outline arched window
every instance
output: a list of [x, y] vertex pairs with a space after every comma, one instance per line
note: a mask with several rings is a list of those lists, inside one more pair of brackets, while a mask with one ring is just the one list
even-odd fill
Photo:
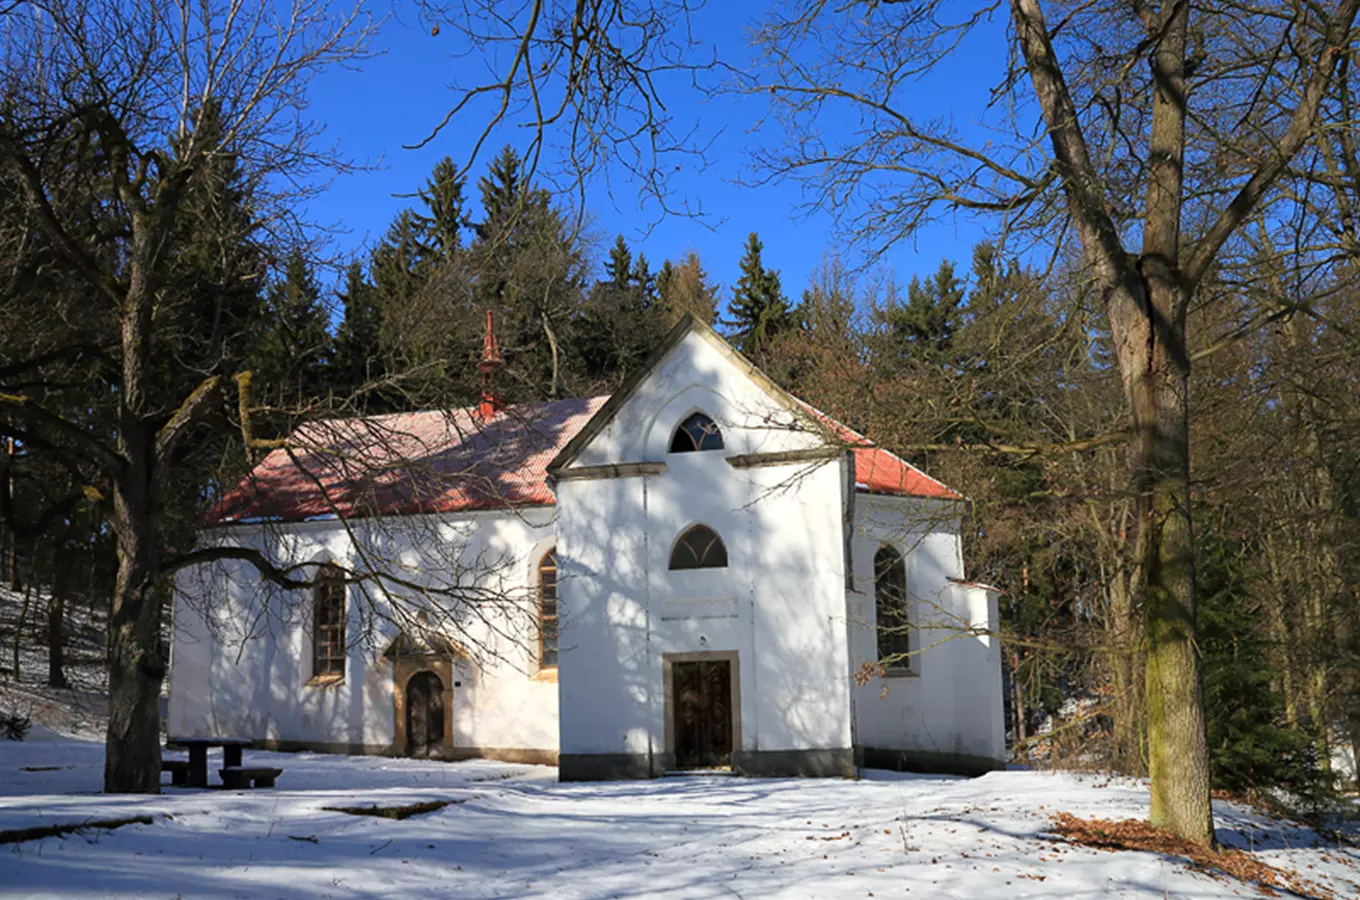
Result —
[[728, 564], [727, 551], [720, 537], [710, 528], [704, 525], [694, 525], [683, 533], [672, 550], [669, 566], [670, 570], [684, 570], [708, 568], [725, 568]]
[[346, 652], [346, 587], [342, 573], [337, 568], [327, 566], [319, 572], [313, 586], [313, 677], [339, 678], [344, 676]]
[[894, 548], [886, 545], [879, 548], [874, 557], [877, 644], [879, 660], [889, 669], [910, 669], [906, 564], [902, 554]]
[[707, 414], [696, 412], [689, 416], [676, 428], [671, 441], [669, 451], [673, 453], [719, 450], [724, 448], [722, 434], [717, 424]]
[[538, 568], [539, 632], [539, 664], [541, 668], [555, 667], [558, 663], [558, 621], [557, 560], [554, 546], [541, 558]]

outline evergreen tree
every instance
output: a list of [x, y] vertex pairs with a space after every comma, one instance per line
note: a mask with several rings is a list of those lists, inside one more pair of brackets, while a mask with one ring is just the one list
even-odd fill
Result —
[[[160, 363], [167, 367], [166, 376], [190, 390], [205, 369], [220, 367], [228, 372], [246, 366], [250, 347], [266, 327], [266, 309], [261, 290], [266, 254], [258, 242], [250, 187], [245, 183], [237, 156], [223, 152], [212, 155], [192, 173], [181, 204], [184, 213], [177, 218], [176, 231], [166, 242], [173, 250], [172, 273], [161, 293], [160, 312], [165, 327], [158, 340]], [[212, 101], [202, 110], [196, 135], [186, 135], [174, 144], [176, 155], [190, 140], [217, 146], [221, 140], [222, 123], [218, 104]]]
[[422, 286], [428, 274], [424, 256], [420, 230], [415, 213], [405, 209], [393, 221], [383, 239], [373, 250], [370, 266], [370, 274], [377, 293], [379, 306], [384, 310], [411, 304]]
[[304, 406], [326, 393], [326, 370], [331, 351], [327, 312], [323, 305], [311, 266], [301, 252], [294, 250], [287, 256], [281, 278], [269, 286], [267, 296], [270, 324], [259, 345], [259, 360], [256, 370], [265, 376], [257, 381], [256, 397], [287, 406]]
[[572, 354], [581, 375], [591, 389], [613, 388], [644, 363], [663, 335], [667, 324], [655, 296], [655, 284], [644, 256], [634, 257], [620, 235], [611, 250], [605, 269], [605, 278], [593, 286], [569, 332]]
[[717, 290], [710, 282], [697, 254], [690, 250], [682, 259], [678, 266], [665, 262], [656, 278], [656, 291], [668, 325], [672, 324], [684, 315], [689, 314], [710, 326], [716, 318]]
[[633, 278], [633, 259], [632, 254], [622, 235], [617, 235], [615, 244], [611, 249], [606, 267], [607, 281], [618, 290], [627, 290]]
[[360, 263], [355, 260], [347, 270], [345, 286], [340, 296], [344, 316], [335, 334], [331, 381], [333, 389], [340, 394], [351, 394], [366, 384], [381, 377], [385, 369], [380, 347], [381, 317], [377, 301], [377, 290], [367, 279]]
[[525, 203], [526, 198], [523, 188], [522, 161], [512, 146], [506, 144], [490, 164], [487, 173], [477, 181], [484, 218], [476, 227], [477, 235], [483, 242], [498, 237], [498, 231], [516, 219], [516, 213]]
[[553, 207], [551, 194], [528, 183], [519, 156], [508, 146], [494, 158], [487, 173], [478, 183], [485, 218], [476, 225], [476, 239], [468, 252], [474, 307], [498, 311], [498, 328], [513, 380], [507, 394], [512, 398], [558, 396], [572, 376], [567, 366], [571, 356], [562, 341], [582, 302], [585, 261], [576, 237], [561, 214]]
[[451, 158], [445, 157], [435, 167], [424, 189], [418, 194], [426, 209], [413, 214], [415, 230], [419, 236], [424, 254], [431, 257], [447, 261], [462, 247], [462, 231], [468, 226], [468, 214], [465, 207], [464, 181], [458, 177], [458, 171]]
[[1332, 794], [1332, 786], [1314, 740], [1305, 727], [1293, 728], [1286, 726], [1284, 700], [1276, 688], [1283, 674], [1272, 664], [1262, 637], [1264, 630], [1260, 608], [1246, 592], [1253, 566], [1242, 549], [1211, 530], [1198, 536], [1197, 568], [1200, 576], [1201, 604], [1197, 612], [1202, 657], [1208, 743], [1214, 787], [1269, 798], [1269, 788], [1285, 788], [1292, 800], [1311, 812]]
[[480, 342], [482, 306], [473, 297], [469, 267], [470, 249], [463, 246], [463, 234], [470, 224], [464, 197], [464, 184], [451, 160], [446, 158], [437, 163], [419, 195], [420, 206], [400, 212], [371, 256], [369, 269], [373, 288], [373, 304], [379, 316], [378, 340], [382, 374], [397, 378], [381, 397], [369, 398], [384, 408], [403, 409], [439, 406], [475, 400], [476, 378], [467, 369], [472, 354]]
[[753, 358], [759, 357], [775, 338], [794, 327], [795, 318], [781, 287], [778, 272], [764, 267], [762, 260], [763, 245], [756, 233], [752, 232], [748, 237], [740, 267], [740, 274], [729, 309], [732, 318], [728, 324], [733, 330], [737, 345], [742, 352]]
[[964, 284], [956, 277], [953, 263], [943, 259], [935, 274], [924, 281], [915, 275], [909, 284], [905, 303], [891, 304], [880, 311], [880, 318], [890, 338], [891, 351], [901, 360], [912, 358], [922, 361], [941, 361], [947, 355], [952, 338], [962, 322], [964, 301], [967, 295]]
[[631, 279], [640, 296], [640, 301], [643, 307], [651, 309], [657, 305], [658, 299], [656, 280], [652, 274], [646, 256], [640, 253], [637, 257], [632, 270]]

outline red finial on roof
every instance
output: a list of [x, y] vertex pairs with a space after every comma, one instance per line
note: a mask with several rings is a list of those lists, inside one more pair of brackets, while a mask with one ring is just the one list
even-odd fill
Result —
[[479, 416], [484, 420], [491, 419], [502, 405], [501, 398], [493, 391], [493, 373], [504, 364], [494, 330], [492, 310], [487, 309], [486, 314], [486, 328], [484, 336], [482, 357], [476, 366], [481, 374], [481, 396], [478, 407]]
[[478, 365], [479, 372], [488, 373], [504, 363], [494, 331], [492, 310], [487, 309], [486, 314], [486, 327], [484, 337], [482, 358]]

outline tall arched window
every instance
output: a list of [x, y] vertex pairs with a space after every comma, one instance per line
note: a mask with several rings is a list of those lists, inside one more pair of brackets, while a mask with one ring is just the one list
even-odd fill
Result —
[[342, 573], [336, 568], [329, 566], [319, 572], [313, 586], [313, 677], [340, 678], [344, 676], [346, 652], [346, 587]]
[[722, 434], [717, 424], [707, 414], [696, 412], [689, 416], [676, 428], [671, 441], [669, 451], [673, 453], [719, 450], [724, 448]]
[[710, 528], [704, 525], [694, 525], [682, 534], [672, 550], [669, 566], [670, 570], [686, 570], [708, 568], [725, 568], [728, 564], [727, 551], [720, 537]]
[[554, 546], [540, 559], [538, 571], [539, 629], [539, 664], [541, 668], [555, 667], [558, 663], [558, 619], [557, 560]]
[[894, 548], [886, 545], [879, 548], [874, 557], [877, 644], [879, 660], [889, 669], [910, 669], [907, 582], [905, 561], [901, 553]]

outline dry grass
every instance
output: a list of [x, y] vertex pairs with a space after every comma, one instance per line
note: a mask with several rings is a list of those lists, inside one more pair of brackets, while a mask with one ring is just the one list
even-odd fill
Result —
[[323, 810], [339, 812], [351, 815], [363, 815], [379, 817], [397, 820], [403, 820], [410, 817], [435, 812], [449, 805], [464, 802], [464, 800], [438, 800], [405, 805], [386, 806], [334, 807], [322, 807]]
[[1083, 819], [1067, 813], [1059, 813], [1053, 819], [1053, 831], [1074, 843], [1109, 851], [1129, 850], [1151, 852], [1184, 859], [1190, 867], [1217, 879], [1232, 878], [1255, 887], [1267, 896], [1278, 896], [1282, 891], [1307, 900], [1340, 900], [1337, 894], [1328, 888], [1302, 876], [1267, 864], [1247, 853], [1232, 849], [1215, 850], [1194, 843], [1141, 820]]

